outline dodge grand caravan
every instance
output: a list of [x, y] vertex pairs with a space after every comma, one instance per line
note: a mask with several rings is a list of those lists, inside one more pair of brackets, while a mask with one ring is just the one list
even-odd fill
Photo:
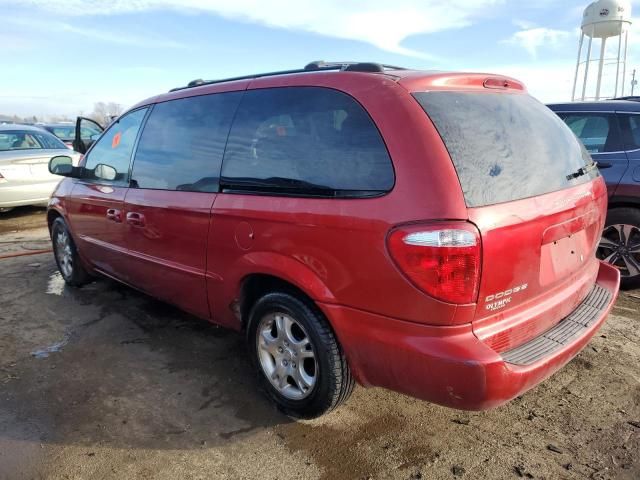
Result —
[[249, 354], [264, 388], [283, 411], [295, 417], [315, 417], [346, 401], [355, 384], [380, 386], [453, 408], [477, 410], [495, 407], [523, 393], [559, 369], [581, 350], [605, 320], [618, 292], [619, 271], [595, 258], [607, 206], [606, 186], [586, 150], [561, 119], [526, 93], [524, 85], [513, 79], [495, 75], [412, 71], [378, 64], [314, 62], [301, 70], [263, 74], [218, 81], [197, 81], [140, 103], [114, 122], [90, 148], [77, 168], [64, 157], [51, 158], [50, 171], [65, 176], [49, 203], [48, 218], [56, 261], [67, 284], [80, 287], [95, 274], [108, 276], [213, 322], [246, 333]]

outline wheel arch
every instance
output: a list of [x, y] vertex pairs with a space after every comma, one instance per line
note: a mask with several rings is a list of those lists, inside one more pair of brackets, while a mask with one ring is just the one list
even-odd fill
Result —
[[314, 268], [299, 260], [277, 252], [267, 251], [252, 251], [243, 255], [231, 264], [224, 267], [219, 275], [211, 275], [210, 278], [215, 281], [209, 286], [211, 294], [212, 315], [221, 324], [237, 330], [244, 330], [251, 307], [257, 298], [271, 291], [284, 291], [297, 295], [315, 308], [319, 309], [317, 302], [336, 303], [336, 299], [332, 291]]
[[264, 273], [251, 273], [241, 279], [238, 296], [241, 327], [243, 331], [247, 329], [251, 310], [256, 301], [266, 294], [274, 292], [279, 292], [288, 293], [300, 299], [317, 310], [321, 314], [326, 317], [312, 296], [303, 289], [290, 281], [277, 275]]
[[63, 214], [61, 212], [54, 208], [50, 208], [47, 212], [47, 223], [49, 231], [51, 234], [51, 229], [54, 221], [58, 218], [64, 218]]
[[608, 206], [608, 210], [619, 208], [631, 208], [640, 209], [640, 197], [624, 196], [614, 196], [609, 199]]

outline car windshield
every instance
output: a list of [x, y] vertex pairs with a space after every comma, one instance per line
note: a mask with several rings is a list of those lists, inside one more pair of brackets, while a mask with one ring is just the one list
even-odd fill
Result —
[[33, 130], [6, 130], [0, 132], [0, 151], [21, 150], [56, 149], [66, 149], [66, 146], [59, 139], [45, 131], [40, 132]]

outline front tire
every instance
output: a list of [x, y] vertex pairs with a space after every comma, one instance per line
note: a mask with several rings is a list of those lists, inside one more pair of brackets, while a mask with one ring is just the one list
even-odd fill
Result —
[[619, 270], [621, 275], [621, 288], [626, 289], [633, 288], [640, 285], [640, 209], [625, 207], [623, 208], [613, 208], [608, 212], [603, 233], [597, 252], [598, 258], [610, 264]]
[[290, 294], [277, 292], [268, 294], [259, 299], [251, 310], [247, 335], [248, 346], [253, 364], [257, 371], [261, 384], [280, 409], [287, 415], [297, 418], [316, 418], [334, 409], [349, 397], [354, 387], [354, 381], [343, 353], [327, 321], [314, 305]]
[[51, 229], [51, 236], [55, 260], [59, 270], [63, 278], [68, 285], [78, 287], [86, 284], [90, 282], [91, 278], [83, 266], [78, 254], [77, 249], [65, 222], [60, 216], [53, 221]]

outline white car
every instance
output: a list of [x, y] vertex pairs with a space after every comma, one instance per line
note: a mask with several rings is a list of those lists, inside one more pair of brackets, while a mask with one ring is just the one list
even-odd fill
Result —
[[51, 194], [59, 182], [61, 177], [51, 174], [48, 170], [48, 163], [51, 158], [57, 155], [65, 155], [71, 157], [74, 165], [77, 165], [81, 156], [78, 152], [73, 152], [58, 138], [46, 131], [36, 127], [13, 124], [0, 125], [0, 214], [18, 206], [33, 205], [46, 205]]

